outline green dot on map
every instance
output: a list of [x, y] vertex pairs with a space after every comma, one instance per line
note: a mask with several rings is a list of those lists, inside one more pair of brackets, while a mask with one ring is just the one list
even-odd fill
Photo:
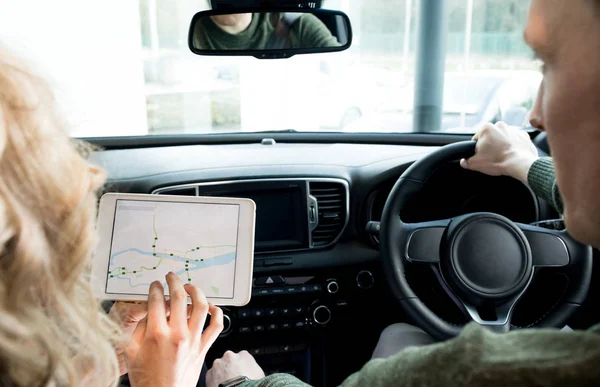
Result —
[[153, 267], [154, 270], [156, 270], [156, 267]]
[[134, 275], [137, 271], [133, 271]]
[[185, 267], [188, 267], [188, 264], [186, 264]]
[[202, 262], [205, 260], [203, 259], [199, 260]]
[[189, 269], [187, 268], [184, 270], [189, 271]]
[[153, 256], [156, 256], [156, 253], [153, 253]]
[[170, 255], [171, 256], [173, 256], [172, 252]]
[[194, 249], [190, 250], [193, 252], [196, 250]]
[[110, 278], [113, 278], [114, 276], [115, 275], [110, 275]]
[[156, 245], [152, 245], [153, 249], [155, 246]]
[[197, 251], [199, 248], [200, 247], [196, 247]]
[[191, 278], [188, 278], [188, 282], [191, 282]]
[[159, 238], [155, 237], [154, 239], [157, 240]]

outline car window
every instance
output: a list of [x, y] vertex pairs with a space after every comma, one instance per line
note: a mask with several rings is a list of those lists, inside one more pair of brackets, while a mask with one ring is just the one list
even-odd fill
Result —
[[[71, 135], [81, 137], [246, 132], [274, 130], [353, 132], [405, 132], [430, 130], [413, 126], [419, 0], [325, 0], [322, 7], [341, 10], [349, 15], [353, 28], [353, 43], [350, 49], [340, 53], [300, 55], [284, 60], [260, 60], [250, 57], [214, 57], [193, 55], [187, 46], [187, 35], [191, 16], [209, 6], [204, 0], [108, 0], [100, 2], [85, 0], [55, 0], [51, 2], [25, 0], [6, 3], [0, 13], [0, 35], [4, 44], [31, 60], [51, 81], [72, 125]], [[444, 92], [442, 122], [442, 131], [469, 133], [497, 115], [488, 116], [494, 102], [500, 104], [499, 118], [514, 105], [531, 109], [531, 89], [513, 88], [500, 97], [494, 95], [498, 84], [509, 81], [514, 74], [524, 71], [521, 85], [535, 83], [539, 70], [522, 38], [529, 1], [517, 0], [448, 0]]]

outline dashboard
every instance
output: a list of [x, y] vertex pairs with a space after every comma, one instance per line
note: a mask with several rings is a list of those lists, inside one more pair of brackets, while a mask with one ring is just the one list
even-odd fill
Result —
[[[171, 146], [100, 151], [92, 155], [93, 160], [107, 170], [109, 178], [107, 190], [111, 192], [243, 197], [252, 198], [257, 204], [256, 243], [252, 302], [243, 308], [224, 308], [226, 325], [223, 333], [207, 357], [209, 362], [227, 350], [250, 350], [266, 373], [289, 372], [316, 386], [336, 385], [368, 361], [382, 329], [393, 322], [406, 321], [406, 317], [389, 293], [381, 267], [377, 236], [365, 231], [368, 222], [379, 220], [389, 192], [400, 175], [415, 161], [436, 150], [438, 146], [415, 146], [356, 144], [304, 144], [263, 141], [255, 144]], [[456, 163], [449, 163], [431, 176], [420, 194], [400, 214], [405, 222], [415, 222], [445, 218], [475, 211], [496, 212], [518, 222], [528, 223], [553, 216], [547, 204], [535, 197], [529, 188], [514, 179], [499, 177], [494, 178], [463, 169]], [[429, 273], [412, 273], [411, 284], [424, 302], [439, 300], [431, 309], [460, 324], [462, 318], [450, 300], [442, 298]], [[360, 342], [347, 339], [357, 332], [362, 333]], [[347, 351], [357, 354], [348, 360]], [[344, 358], [345, 362], [335, 362], [335, 358]]]

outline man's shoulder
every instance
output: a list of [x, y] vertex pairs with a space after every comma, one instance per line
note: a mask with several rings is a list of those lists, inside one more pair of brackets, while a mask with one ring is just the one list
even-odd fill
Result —
[[600, 323], [596, 324], [587, 329], [587, 331], [592, 333], [599, 334], [600, 336]]

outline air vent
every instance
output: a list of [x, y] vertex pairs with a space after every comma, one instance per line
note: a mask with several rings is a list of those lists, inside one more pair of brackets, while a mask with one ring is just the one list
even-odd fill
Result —
[[196, 196], [196, 187], [183, 187], [177, 188], [172, 188], [161, 189], [154, 191], [154, 193], [164, 195], [169, 195], [190, 196]]
[[335, 241], [341, 234], [345, 226], [347, 218], [347, 193], [346, 186], [341, 183], [331, 182], [320, 182], [310, 181], [310, 194], [317, 199], [318, 213], [318, 225], [312, 232], [312, 247], [318, 247], [327, 246]]

